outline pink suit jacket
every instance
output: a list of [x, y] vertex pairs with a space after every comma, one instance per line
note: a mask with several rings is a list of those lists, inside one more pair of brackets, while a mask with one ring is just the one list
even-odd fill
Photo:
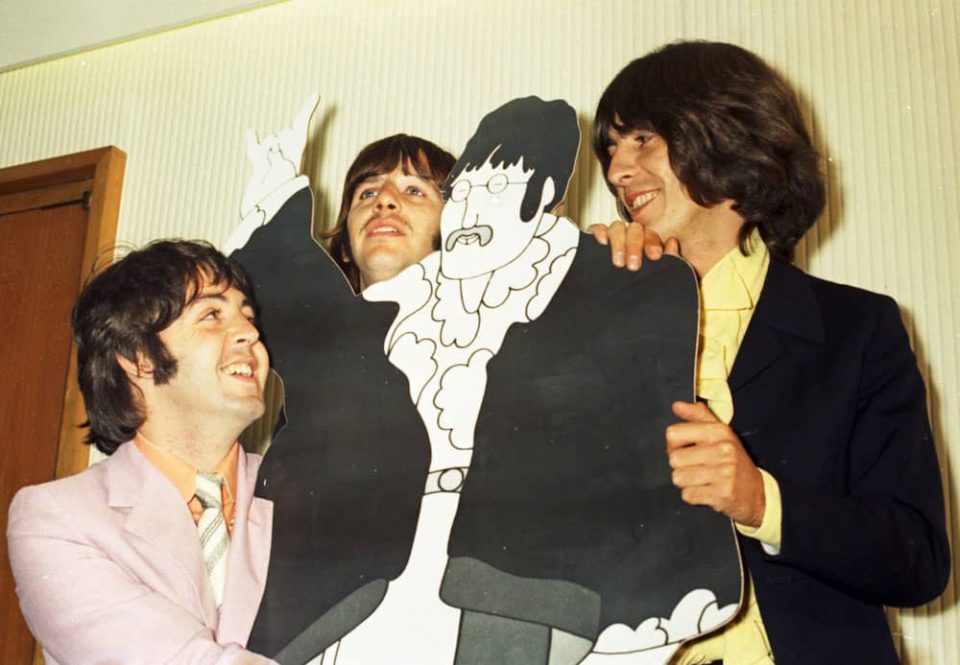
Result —
[[130, 443], [126, 443], [110, 457], [77, 475], [20, 490], [10, 505], [8, 547], [21, 607], [30, 629], [43, 646], [48, 663], [272, 663], [244, 650], [263, 592], [269, 559], [273, 503], [252, 495], [261, 458], [240, 453], [236, 505], [223, 604], [219, 617], [203, 561], [196, 527], [188, 508], [171, 482]]

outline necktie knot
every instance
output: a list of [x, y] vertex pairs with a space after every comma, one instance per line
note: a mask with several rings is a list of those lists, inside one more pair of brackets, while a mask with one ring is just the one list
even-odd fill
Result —
[[196, 477], [195, 494], [203, 509], [222, 509], [222, 485], [224, 481], [223, 476], [218, 473], [210, 473], [198, 472]]

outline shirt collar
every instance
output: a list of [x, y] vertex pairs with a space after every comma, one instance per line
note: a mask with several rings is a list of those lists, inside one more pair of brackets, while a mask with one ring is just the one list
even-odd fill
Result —
[[757, 229], [754, 229], [746, 241], [746, 248], [749, 253], [745, 256], [737, 246], [729, 252], [708, 271], [701, 281], [701, 293], [704, 311], [719, 310], [738, 310], [753, 309], [759, 297], [769, 262], [769, 253]]
[[[147, 459], [172, 482], [185, 503], [189, 503], [193, 499], [195, 492], [195, 480], [198, 469], [189, 463], [168, 451], [161, 449], [144, 436], [138, 432], [134, 439], [134, 443]], [[223, 493], [225, 499], [233, 497], [237, 481], [239, 453], [240, 447], [236, 441], [221, 461], [209, 472], [220, 473], [224, 477]]]

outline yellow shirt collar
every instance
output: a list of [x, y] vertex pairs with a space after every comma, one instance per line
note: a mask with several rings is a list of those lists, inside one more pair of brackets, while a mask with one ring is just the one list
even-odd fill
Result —
[[757, 229], [755, 228], [745, 243], [749, 254], [745, 257], [738, 247], [730, 251], [708, 271], [701, 281], [702, 306], [704, 311], [753, 309], [759, 297], [769, 262], [769, 253]]

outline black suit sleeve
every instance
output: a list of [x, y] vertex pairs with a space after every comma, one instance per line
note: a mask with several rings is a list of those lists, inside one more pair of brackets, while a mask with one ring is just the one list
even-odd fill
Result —
[[[924, 386], [894, 301], [884, 298], [882, 307], [874, 313], [874, 322], [859, 360], [859, 390], [851, 397], [847, 457], [847, 495], [787, 480], [780, 480], [783, 507], [782, 546], [778, 561], [796, 566], [868, 602], [909, 607], [930, 601], [943, 591], [949, 574], [950, 558], [945, 531], [943, 498], [939, 467], [927, 416]], [[822, 400], [845, 398], [825, 393]]]

